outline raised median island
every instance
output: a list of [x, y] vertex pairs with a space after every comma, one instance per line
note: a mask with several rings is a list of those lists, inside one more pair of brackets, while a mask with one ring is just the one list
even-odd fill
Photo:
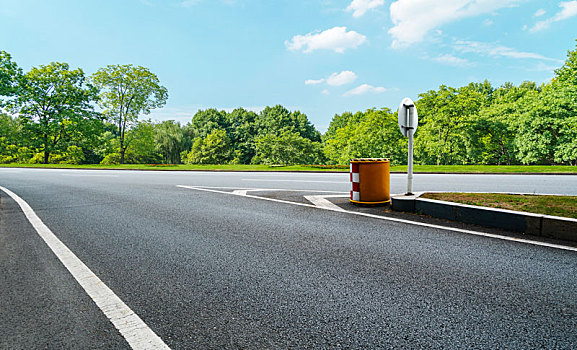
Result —
[[539, 214], [565, 217], [577, 219], [577, 196], [542, 195], [524, 194], [488, 193], [468, 193], [446, 192], [435, 192], [431, 193], [425, 193], [419, 197], [479, 206], [527, 212]]
[[538, 195], [534, 194], [480, 193], [431, 192], [408, 196], [392, 196], [392, 210], [413, 212], [438, 218], [525, 233], [531, 235], [577, 242], [577, 196]]

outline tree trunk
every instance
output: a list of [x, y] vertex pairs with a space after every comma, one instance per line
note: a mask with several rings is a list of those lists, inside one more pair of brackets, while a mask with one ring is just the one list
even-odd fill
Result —
[[124, 137], [123, 133], [121, 133], [120, 140], [120, 164], [124, 164], [125, 152], [126, 148], [124, 146]]
[[43, 135], [44, 141], [44, 164], [48, 164], [50, 152], [47, 150], [48, 144], [48, 135], [46, 134]]

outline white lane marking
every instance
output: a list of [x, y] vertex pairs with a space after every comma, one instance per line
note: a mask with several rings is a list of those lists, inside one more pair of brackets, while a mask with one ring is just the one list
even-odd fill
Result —
[[331, 181], [311, 180], [307, 180], [285, 179], [259, 179], [249, 178], [247, 179], [242, 179], [242, 181], [246, 181], [267, 182], [289, 182], [310, 183], [329, 183], [344, 184], [348, 184], [351, 182], [347, 181]]
[[79, 177], [118, 177], [118, 175], [104, 174], [62, 174], [62, 176]]
[[105, 315], [120, 332], [132, 348], [140, 350], [169, 349], [159, 336], [154, 333], [143, 321], [70, 250], [56, 236], [41, 220], [27, 203], [12, 191], [0, 186], [0, 190], [2, 190], [18, 203], [27, 218], [40, 236]]
[[247, 172], [250, 176], [259, 177], [295, 177], [293, 176], [305, 177], [347, 177], [349, 173], [348, 171], [346, 172], [332, 172], [312, 173], [308, 173], [302, 172], [298, 173], [290, 172]]
[[245, 196], [247, 195], [248, 190], [234, 190], [232, 193], [236, 195], [240, 195]]
[[334, 198], [338, 197], [342, 198], [347, 196], [341, 195], [333, 195], [329, 196], [319, 195], [311, 195], [303, 197], [306, 199], [318, 207], [329, 208], [340, 211], [346, 211], [328, 200], [325, 198], [330, 197]]
[[[577, 252], [577, 247], [567, 246], [543, 242], [534, 241], [512, 237], [504, 236], [493, 234], [444, 226], [419, 222], [389, 217], [385, 217], [367, 213], [342, 210], [338, 210], [326, 207], [320, 207], [310, 204], [294, 202], [284, 200], [250, 195], [246, 195], [245, 197], [281, 203], [320, 209], [351, 214], [361, 216], [382, 220], [403, 223], [418, 226], [469, 234], [497, 239], [516, 242], [533, 245], [546, 247]], [[221, 191], [205, 188], [191, 186], [177, 185], [178, 187], [201, 191], [211, 192], [231, 195], [231, 192]]]
[[[245, 188], [233, 187], [213, 186], [201, 186], [202, 188], [219, 189], [234, 189], [239, 191], [243, 190], [256, 192], [261, 191], [267, 191], [271, 192], [272, 191], [295, 192], [305, 192], [326, 193], [333, 193], [344, 194], [349, 192], [343, 191], [318, 190], [302, 189], [286, 189], [264, 188]], [[197, 187], [196, 185], [191, 187]], [[179, 186], [181, 185], [176, 185]]]

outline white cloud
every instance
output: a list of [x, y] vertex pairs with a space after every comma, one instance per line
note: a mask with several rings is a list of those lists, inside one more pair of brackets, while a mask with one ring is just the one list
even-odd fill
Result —
[[444, 54], [432, 59], [435, 61], [443, 64], [460, 67], [469, 67], [474, 65], [471, 62], [466, 59], [461, 58], [448, 54]]
[[441, 1], [421, 0], [397, 0], [390, 5], [390, 13], [391, 19], [394, 25], [389, 31], [393, 39], [392, 47], [397, 48], [405, 47], [423, 40], [425, 36], [428, 32], [438, 28], [445, 24], [466, 18], [484, 14], [491, 13], [502, 8], [515, 6], [523, 0], [445, 0]]
[[353, 0], [346, 10], [353, 13], [353, 17], [357, 18], [362, 16], [370, 9], [376, 8], [385, 4], [384, 0]]
[[537, 53], [518, 51], [512, 48], [495, 44], [489, 43], [469, 41], [455, 41], [455, 49], [465, 53], [475, 53], [495, 57], [504, 57], [518, 59], [533, 59], [550, 61], [561, 62], [560, 60], [546, 57]]
[[358, 78], [355, 72], [349, 71], [342, 71], [339, 73], [332, 73], [329, 77], [320, 79], [310, 79], [305, 81], [305, 85], [316, 85], [320, 84], [325, 83], [330, 86], [340, 86], [352, 83], [354, 81]]
[[528, 30], [531, 32], [537, 32], [549, 28], [552, 23], [561, 21], [573, 17], [577, 15], [577, 0], [569, 1], [562, 2], [558, 5], [562, 9], [554, 16], [545, 20], [539, 21], [532, 27]]
[[537, 10], [533, 16], [534, 17], [538, 17], [542, 16], [546, 14], [546, 10], [542, 9], [538, 9], [540, 10]]
[[330, 94], [329, 90], [325, 89], [321, 91], [321, 94], [325, 95], [329, 95]]
[[355, 48], [367, 41], [365, 36], [354, 31], [347, 31], [347, 27], [336, 27], [320, 32], [315, 32], [304, 35], [297, 35], [292, 38], [291, 41], [285, 41], [285, 44], [290, 51], [299, 51], [301, 50], [305, 53], [309, 53], [316, 50], [331, 50], [340, 53], [344, 53], [345, 50]]
[[375, 87], [367, 84], [363, 84], [359, 86], [344, 93], [343, 96], [348, 96], [361, 95], [369, 93], [383, 93], [387, 91], [388, 90], [383, 87]]
[[310, 79], [305, 81], [305, 85], [315, 85], [320, 84], [326, 81], [324, 80], [326, 79], [320, 79], [316, 80]]
[[339, 73], [334, 73], [329, 76], [326, 80], [326, 83], [331, 86], [340, 86], [352, 83], [353, 82], [357, 79], [357, 76], [354, 72], [350, 71], [343, 71]]

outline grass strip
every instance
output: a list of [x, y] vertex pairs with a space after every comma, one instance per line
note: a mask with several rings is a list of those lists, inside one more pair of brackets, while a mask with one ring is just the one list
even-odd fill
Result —
[[113, 165], [85, 164], [81, 165], [61, 164], [0, 164], [0, 167], [25, 168], [44, 168], [67, 169], [90, 169], [113, 170], [139, 170], [178, 171], [265, 171], [269, 172], [274, 171], [282, 171], [286, 172], [297, 171], [323, 171], [332, 172], [337, 171], [348, 172], [349, 166], [338, 168], [330, 167], [297, 165], [291, 166], [257, 165], [231, 165], [227, 164], [221, 165], [195, 165], [173, 164], [135, 164]]
[[[220, 165], [146, 164], [107, 165], [91, 164], [79, 165], [63, 164], [0, 164], [0, 167], [43, 168], [76, 169], [121, 169], [144, 170], [171, 170], [194, 171], [297, 171], [317, 171], [340, 172], [349, 172], [349, 167], [345, 165], [298, 165], [288, 166], [254, 165]], [[526, 173], [551, 174], [577, 174], [577, 166], [530, 166], [524, 165], [504, 166], [482, 165], [416, 165], [414, 169], [414, 173], [458, 173], [481, 174], [501, 173], [520, 174]], [[407, 172], [407, 166], [400, 166], [391, 166], [390, 171], [396, 173]]]
[[532, 195], [505, 194], [493, 193], [458, 193], [425, 193], [420, 198], [426, 198], [479, 206], [529, 212], [533, 213], [573, 218], [577, 218], [577, 196]]

